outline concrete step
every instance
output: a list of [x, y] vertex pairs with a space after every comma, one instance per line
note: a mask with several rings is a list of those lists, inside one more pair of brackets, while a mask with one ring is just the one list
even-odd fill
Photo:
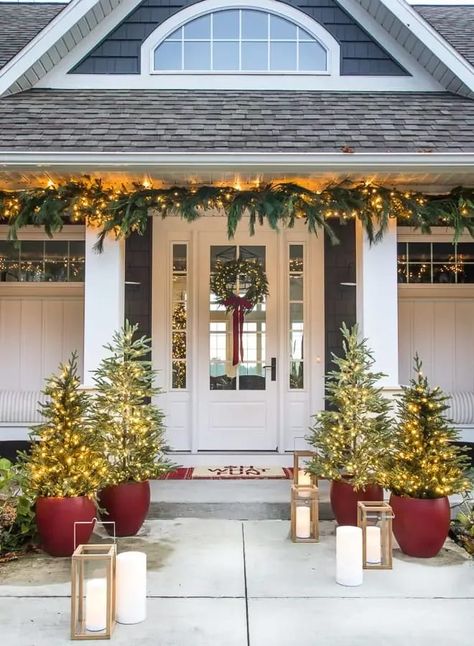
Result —
[[[262, 480], [168, 480], [152, 482], [152, 501], [149, 515], [149, 519], [202, 518], [209, 518], [235, 520], [288, 520], [290, 516], [290, 492], [291, 480]], [[329, 485], [325, 482], [320, 482], [320, 492], [319, 515], [321, 520], [333, 520], [333, 516], [329, 500]]]

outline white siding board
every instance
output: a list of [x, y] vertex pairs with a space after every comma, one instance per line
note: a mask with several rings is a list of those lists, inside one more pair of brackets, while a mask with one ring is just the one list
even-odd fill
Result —
[[19, 326], [19, 322], [21, 318], [21, 305], [20, 301], [12, 300], [2, 300], [0, 306], [0, 389], [12, 390], [20, 388], [20, 361], [21, 331]]
[[434, 302], [433, 318], [433, 364], [432, 373], [436, 381], [448, 392], [453, 392], [455, 389], [454, 374], [455, 338], [455, 304], [449, 301]]
[[20, 328], [21, 332], [20, 341], [20, 376], [22, 389], [27, 390], [36, 390], [38, 383], [38, 378], [42, 373], [42, 345], [43, 329], [42, 300], [38, 299], [23, 299], [21, 303], [21, 313]]
[[457, 341], [455, 349], [454, 362], [455, 379], [456, 383], [462, 385], [462, 389], [469, 391], [474, 392], [474, 302], [469, 302], [461, 301], [456, 303], [455, 316], [455, 336]]
[[44, 379], [57, 370], [58, 364], [58, 353], [57, 349], [61, 348], [61, 354], [63, 354], [64, 305], [63, 301], [58, 299], [45, 300], [43, 311], [43, 326], [44, 332], [42, 348], [43, 362], [43, 373]]

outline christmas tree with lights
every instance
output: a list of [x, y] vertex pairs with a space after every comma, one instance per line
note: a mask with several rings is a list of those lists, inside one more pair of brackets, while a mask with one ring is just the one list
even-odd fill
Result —
[[446, 404], [447, 398], [438, 387], [430, 388], [427, 377], [422, 373], [422, 364], [417, 354], [414, 360], [415, 375], [411, 380], [409, 386], [403, 387], [403, 392], [398, 402], [398, 421], [393, 438], [395, 451], [390, 473], [389, 487], [396, 495], [417, 498], [438, 498], [468, 490], [472, 487], [466, 475], [470, 463], [462, 448], [452, 443], [459, 440], [458, 433], [446, 418], [445, 411], [449, 408]]
[[94, 399], [93, 414], [95, 428], [103, 443], [103, 452], [108, 458], [111, 469], [108, 485], [130, 482], [139, 482], [158, 477], [170, 471], [172, 465], [165, 459], [164, 453], [165, 449], [164, 438], [165, 429], [161, 410], [151, 403], [151, 398], [160, 392], [154, 385], [155, 373], [148, 358], [151, 353], [150, 339], [145, 337], [135, 338], [138, 326], [126, 322], [123, 328], [114, 334], [112, 343], [104, 347], [109, 353], [101, 362], [95, 373], [96, 395]]
[[48, 399], [45, 403], [40, 404], [44, 422], [36, 427], [31, 435], [33, 442], [30, 454], [23, 456], [27, 490], [33, 497], [66, 497], [83, 496], [94, 497], [107, 479], [109, 466], [101, 451], [100, 443], [88, 416], [90, 408], [90, 398], [87, 393], [79, 389], [80, 381], [77, 371], [77, 356], [74, 352], [68, 363], [60, 365], [59, 373], [48, 379], [44, 392]]
[[329, 410], [322, 411], [315, 416], [315, 421], [308, 440], [315, 448], [316, 454], [309, 466], [308, 470], [320, 478], [347, 482], [357, 490], [363, 489], [369, 485], [385, 485], [388, 478], [387, 468], [389, 455], [392, 449], [391, 434], [390, 406], [381, 389], [377, 384], [384, 374], [372, 371], [374, 360], [367, 346], [367, 340], [359, 338], [358, 327], [354, 326], [349, 330], [344, 323], [341, 329], [343, 340], [343, 357], [332, 356], [336, 369], [328, 374], [326, 382], [326, 399], [329, 404]]

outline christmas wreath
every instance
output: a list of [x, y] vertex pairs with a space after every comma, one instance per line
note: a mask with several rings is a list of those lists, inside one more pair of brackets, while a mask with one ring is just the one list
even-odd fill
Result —
[[[215, 270], [211, 276], [210, 287], [212, 292], [217, 298], [218, 303], [225, 306], [233, 315], [233, 365], [237, 365], [243, 358], [243, 328], [245, 313], [251, 311], [257, 304], [262, 303], [269, 292], [267, 276], [261, 264], [252, 260], [237, 259], [239, 260], [224, 262], [219, 260], [216, 264]], [[237, 287], [239, 281], [240, 293], [236, 293]], [[242, 294], [244, 288], [246, 292]]]

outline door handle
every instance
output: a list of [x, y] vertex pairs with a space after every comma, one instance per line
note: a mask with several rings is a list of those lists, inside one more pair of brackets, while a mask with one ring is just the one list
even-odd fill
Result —
[[271, 360], [271, 364], [269, 365], [265, 365], [264, 368], [266, 369], [270, 369], [271, 371], [271, 381], [276, 381], [277, 364], [277, 360], [276, 357], [272, 357]]

